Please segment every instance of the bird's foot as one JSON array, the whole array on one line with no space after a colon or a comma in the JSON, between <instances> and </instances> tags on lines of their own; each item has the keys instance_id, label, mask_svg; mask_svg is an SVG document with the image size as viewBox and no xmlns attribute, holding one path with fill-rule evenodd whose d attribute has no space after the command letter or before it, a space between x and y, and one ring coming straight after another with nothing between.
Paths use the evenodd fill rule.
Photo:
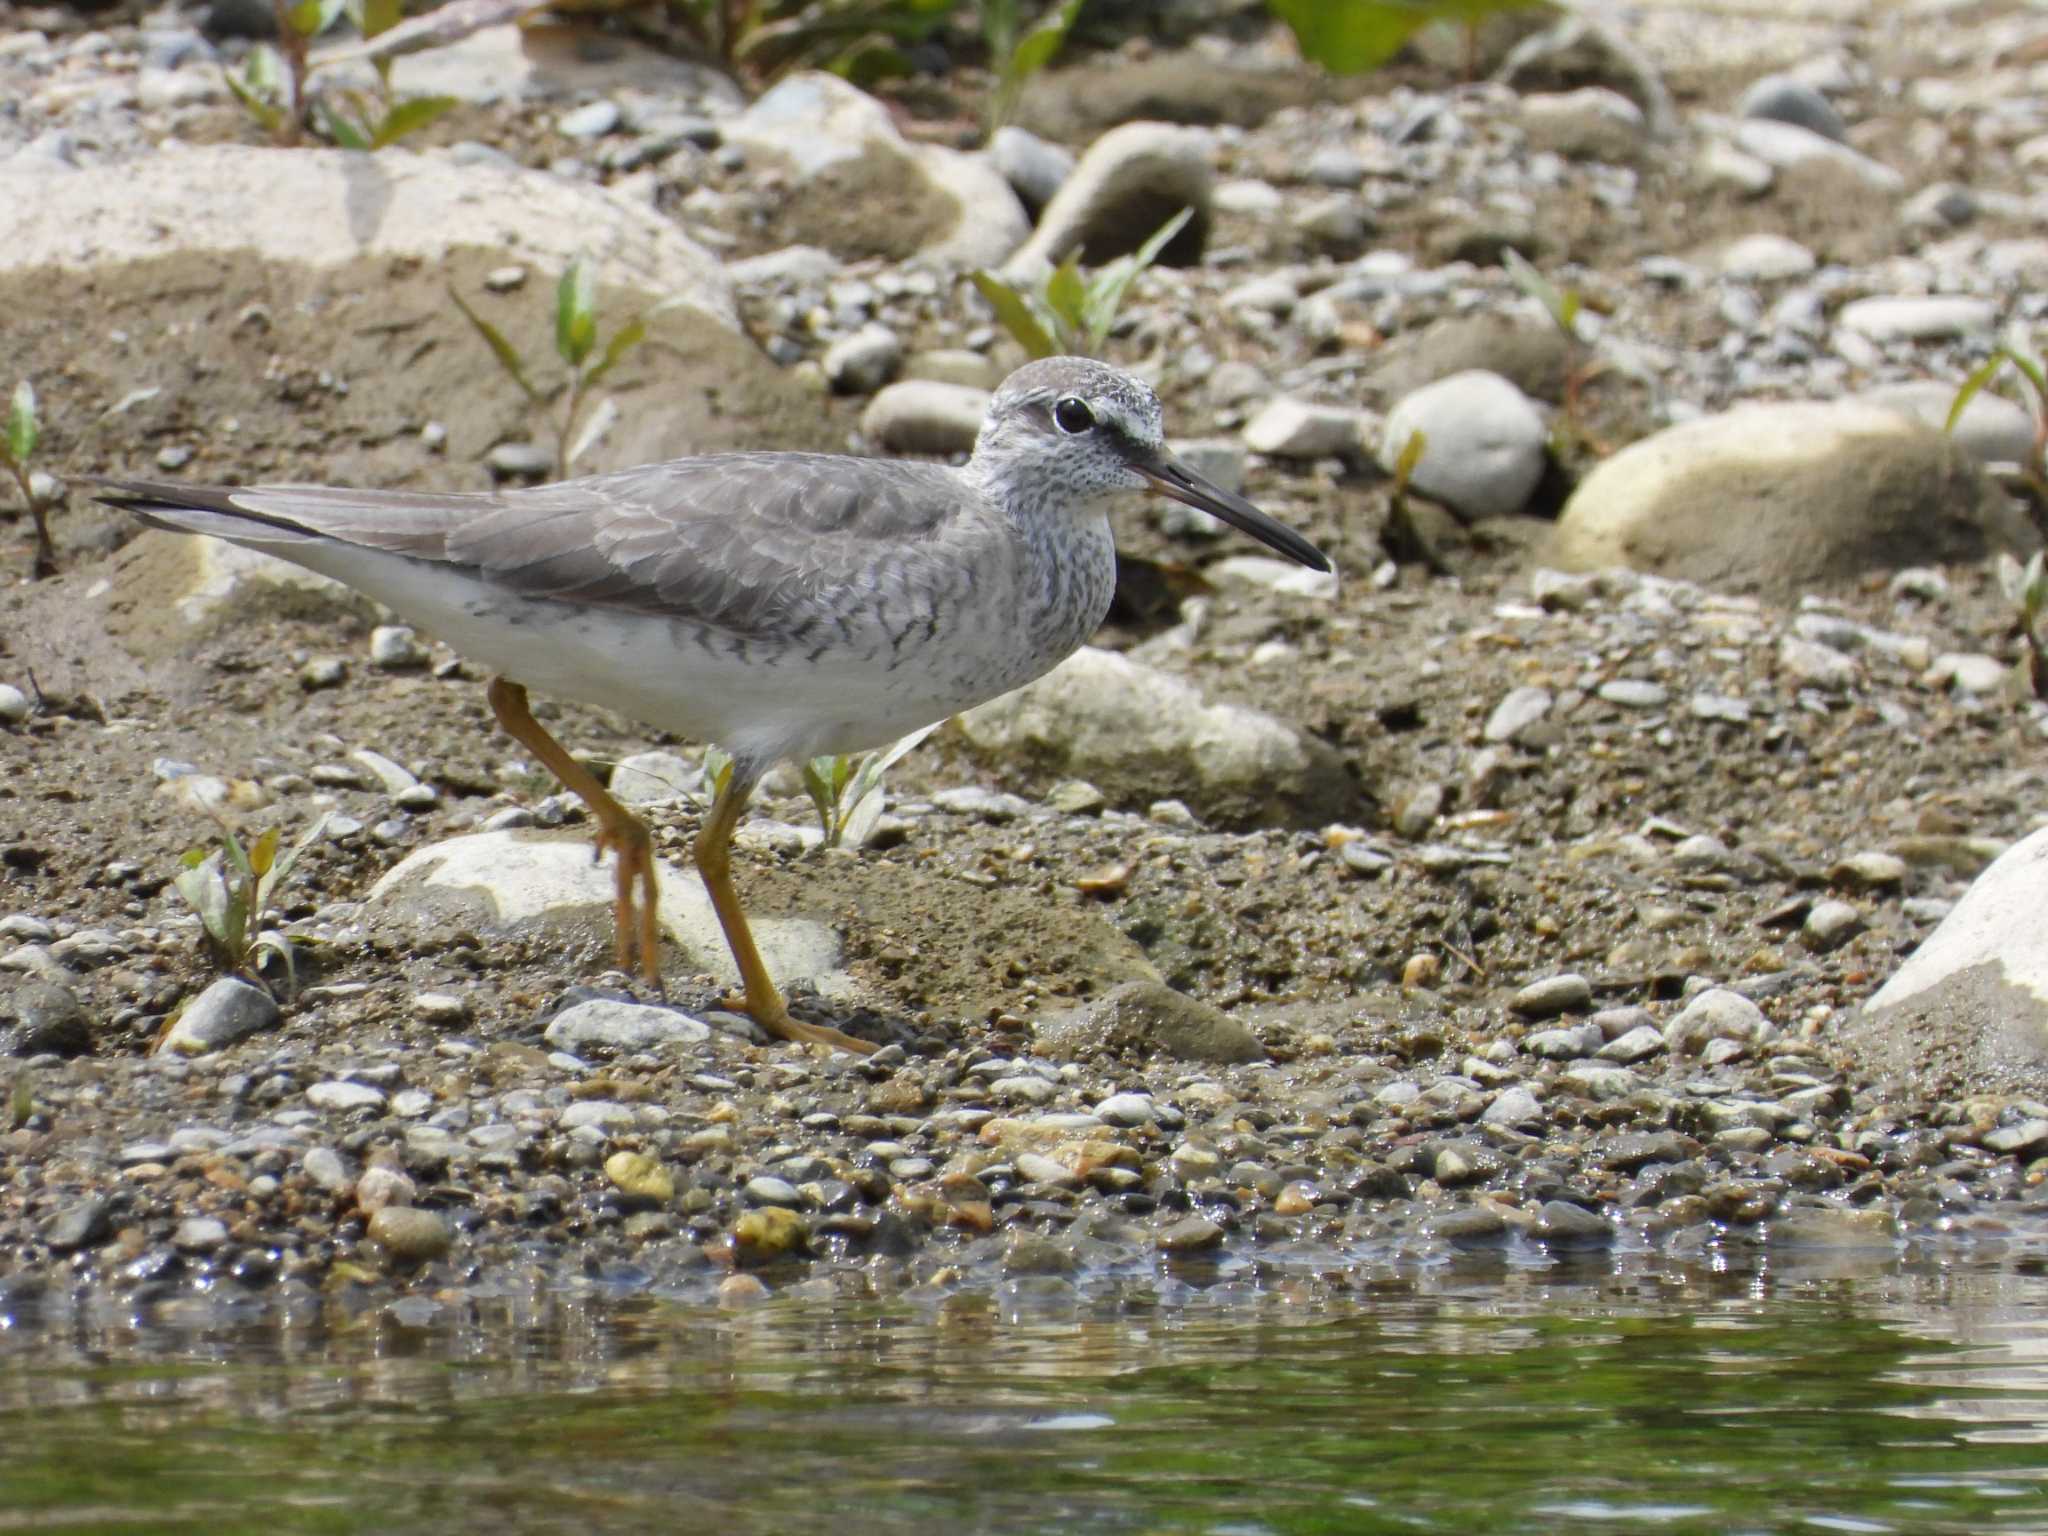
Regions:
<instances>
[{"instance_id":1,"label":"bird's foot","mask_svg":"<svg viewBox=\"0 0 2048 1536\"><path fill-rule=\"evenodd\" d=\"M793 1042L825 1045L860 1055L871 1054L880 1048L876 1043L860 1039L828 1026L806 1023L791 1016L786 1005L778 995L771 1000L751 1000L743 996L729 995L722 1002L722 1006L750 1017L773 1037Z\"/></svg>"},{"instance_id":2,"label":"bird's foot","mask_svg":"<svg viewBox=\"0 0 2048 1536\"><path fill-rule=\"evenodd\" d=\"M661 986L658 905L658 881L650 830L645 822L621 810L617 816L603 817L595 842L598 859L608 852L615 854L615 925L618 963L623 970L633 971L637 952L638 968L645 980L657 989Z\"/></svg>"}]
</instances>

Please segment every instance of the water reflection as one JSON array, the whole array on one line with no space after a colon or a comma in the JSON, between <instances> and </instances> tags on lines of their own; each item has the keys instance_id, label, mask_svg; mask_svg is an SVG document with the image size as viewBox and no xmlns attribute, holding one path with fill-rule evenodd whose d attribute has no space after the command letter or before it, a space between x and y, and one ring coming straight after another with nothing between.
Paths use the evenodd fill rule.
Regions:
<instances>
[{"instance_id":1,"label":"water reflection","mask_svg":"<svg viewBox=\"0 0 2048 1536\"><path fill-rule=\"evenodd\" d=\"M0 1334L0 1525L24 1529L549 1532L687 1528L714 1518L723 1536L808 1530L1070 1532L1665 1531L2048 1531L2048 1281L2017 1266L1664 1266L1625 1256L1577 1266L1446 1265L1424 1276L1332 1279L1312 1272L1095 1285L1019 1283L985 1294L910 1291L887 1305L777 1304L735 1314L603 1291L427 1298L247 1323L203 1306L45 1308Z\"/></svg>"}]
</instances>

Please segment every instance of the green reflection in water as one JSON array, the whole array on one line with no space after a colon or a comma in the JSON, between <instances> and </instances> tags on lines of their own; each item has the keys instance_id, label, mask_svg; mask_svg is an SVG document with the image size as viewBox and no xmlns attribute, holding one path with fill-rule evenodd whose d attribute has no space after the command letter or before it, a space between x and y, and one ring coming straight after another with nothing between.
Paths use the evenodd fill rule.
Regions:
<instances>
[{"instance_id":1,"label":"green reflection in water","mask_svg":"<svg viewBox=\"0 0 2048 1536\"><path fill-rule=\"evenodd\" d=\"M694 1531L1259 1533L1488 1532L2048 1532L2048 1281L1995 1273L1782 1286L1531 1285L1295 1305L1268 1296L1234 1306L1076 1305L1019 1312L983 1297L918 1308L777 1306L729 1317L654 1303L557 1299L445 1308L417 1327L378 1314L340 1326L237 1334L211 1328L0 1341L0 1531L285 1533Z\"/></svg>"}]
</instances>

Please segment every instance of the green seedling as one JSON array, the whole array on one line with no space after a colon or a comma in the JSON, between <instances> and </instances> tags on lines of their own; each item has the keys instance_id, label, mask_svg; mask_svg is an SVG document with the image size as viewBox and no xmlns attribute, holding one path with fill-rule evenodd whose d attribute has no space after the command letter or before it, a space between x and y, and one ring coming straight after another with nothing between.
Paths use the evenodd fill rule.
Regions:
<instances>
[{"instance_id":1,"label":"green seedling","mask_svg":"<svg viewBox=\"0 0 2048 1536\"><path fill-rule=\"evenodd\" d=\"M281 965L287 994L297 986L293 941L275 927L266 927L274 895L306 851L323 832L328 819L323 815L290 848L280 852L280 830L271 828L246 849L233 832L223 824L216 847L191 849L183 856L172 886L199 918L209 952L222 971L263 982L265 963L273 958Z\"/></svg>"},{"instance_id":2,"label":"green seedling","mask_svg":"<svg viewBox=\"0 0 2048 1536\"><path fill-rule=\"evenodd\" d=\"M1494 16L1529 9L1551 10L1550 0L1267 0L1268 9L1291 29L1304 58L1335 75L1365 74L1386 65L1420 30L1435 23L1462 27L1466 32L1468 61L1477 60L1477 27Z\"/></svg>"},{"instance_id":3,"label":"green seedling","mask_svg":"<svg viewBox=\"0 0 2048 1536\"><path fill-rule=\"evenodd\" d=\"M883 802L879 792L886 772L937 729L939 722L919 729L886 746L864 753L822 756L810 759L801 766L801 777L818 816L824 836L823 847L858 846L865 842L881 813ZM721 748L709 747L704 756L706 804L723 792L734 769L731 757Z\"/></svg>"},{"instance_id":4,"label":"green seedling","mask_svg":"<svg viewBox=\"0 0 2048 1536\"><path fill-rule=\"evenodd\" d=\"M279 46L261 45L251 51L241 70L226 72L227 85L251 118L279 145L297 144L310 120L333 145L362 152L383 148L432 123L459 103L444 95L399 99L390 80L396 54L374 53L368 55L380 81L377 98L355 90L335 90L331 99L311 93L312 76L318 67L310 58L310 44L345 12L367 42L399 25L403 0L274 0Z\"/></svg>"},{"instance_id":5,"label":"green seedling","mask_svg":"<svg viewBox=\"0 0 2048 1536\"><path fill-rule=\"evenodd\" d=\"M534 405L553 411L557 478L567 478L572 465L617 419L617 406L608 396L586 415L592 391L646 338L649 320L678 301L659 304L622 324L599 348L594 270L580 256L563 272L556 289L553 332L555 352L567 371L565 380L547 389L537 386L519 353L498 328L482 317L451 285L449 295L487 345L499 366Z\"/></svg>"},{"instance_id":6,"label":"green seedling","mask_svg":"<svg viewBox=\"0 0 2048 1536\"><path fill-rule=\"evenodd\" d=\"M2034 522L2048 531L2048 370L2040 359L2010 344L2001 344L1966 378L1954 397L1944 427L1951 434L1956 430L1973 398L1995 382L2008 367L2023 379L2035 430L2030 450L2018 467L2020 487L2029 498Z\"/></svg>"},{"instance_id":7,"label":"green seedling","mask_svg":"<svg viewBox=\"0 0 2048 1536\"><path fill-rule=\"evenodd\" d=\"M696 48L719 63L730 74L765 82L796 68L817 66L865 84L910 70L907 49L937 31L956 7L959 0L669 0L668 12Z\"/></svg>"},{"instance_id":8,"label":"green seedling","mask_svg":"<svg viewBox=\"0 0 2048 1536\"><path fill-rule=\"evenodd\" d=\"M1411 432L1393 466L1388 516L1382 542L1396 559L1411 555L1426 562L1432 570L1443 571L1442 559L1417 526L1408 501L1411 480L1426 451L1428 438L1423 431Z\"/></svg>"},{"instance_id":9,"label":"green seedling","mask_svg":"<svg viewBox=\"0 0 2048 1536\"><path fill-rule=\"evenodd\" d=\"M1578 324L1586 308L1583 296L1576 288L1560 288L1511 247L1504 252L1503 264L1511 280L1538 303L1567 342L1570 360L1562 384L1561 415L1552 444L1553 458L1565 459L1577 448L1601 458L1614 450L1594 436L1584 420L1585 389L1611 369L1612 364L1594 354L1593 346Z\"/></svg>"},{"instance_id":10,"label":"green seedling","mask_svg":"<svg viewBox=\"0 0 2048 1536\"><path fill-rule=\"evenodd\" d=\"M8 1122L10 1130L18 1130L27 1125L36 1112L32 1075L29 1067L21 1066L15 1074L9 1092Z\"/></svg>"},{"instance_id":11,"label":"green seedling","mask_svg":"<svg viewBox=\"0 0 2048 1536\"><path fill-rule=\"evenodd\" d=\"M1193 209L1184 209L1157 230L1138 251L1117 258L1084 280L1080 272L1077 254L1072 254L1035 289L1028 291L987 270L972 272L971 282L994 309L999 322L1033 359L1061 355L1099 356L1131 285L1193 216Z\"/></svg>"},{"instance_id":12,"label":"green seedling","mask_svg":"<svg viewBox=\"0 0 2048 1536\"><path fill-rule=\"evenodd\" d=\"M2048 640L2043 633L2043 614L2048 611L2048 562L2044 562L2044 552L2036 550L2023 567L2008 555L2001 555L1997 563L1998 578L2004 594L2012 606L2023 647L2009 677L2009 688L2015 699L2023 701L2048 698Z\"/></svg>"},{"instance_id":13,"label":"green seedling","mask_svg":"<svg viewBox=\"0 0 2048 1536\"><path fill-rule=\"evenodd\" d=\"M29 463L40 439L36 394L30 381L19 381L11 399L3 434L0 438L0 464L13 479L34 526L36 545L32 574L38 579L54 575L57 569L54 545L48 526L47 510L35 490Z\"/></svg>"},{"instance_id":14,"label":"green seedling","mask_svg":"<svg viewBox=\"0 0 2048 1536\"><path fill-rule=\"evenodd\" d=\"M986 111L986 132L991 135L1011 119L1026 80L1053 62L1077 20L1086 0L1056 0L1034 25L1024 30L1020 0L982 0L980 8L984 41L995 80Z\"/></svg>"},{"instance_id":15,"label":"green seedling","mask_svg":"<svg viewBox=\"0 0 2048 1536\"><path fill-rule=\"evenodd\" d=\"M915 731L882 748L859 754L845 754L815 758L803 765L802 778L824 829L824 847L859 846L866 841L881 813L884 802L879 792L885 773L937 729L936 723Z\"/></svg>"}]
</instances>

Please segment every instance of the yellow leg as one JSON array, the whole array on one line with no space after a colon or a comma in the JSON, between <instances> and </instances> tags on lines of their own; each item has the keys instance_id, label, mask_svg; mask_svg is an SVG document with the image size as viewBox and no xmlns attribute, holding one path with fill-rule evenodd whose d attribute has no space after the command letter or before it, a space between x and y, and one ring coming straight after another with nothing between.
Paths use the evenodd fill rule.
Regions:
<instances>
[{"instance_id":1,"label":"yellow leg","mask_svg":"<svg viewBox=\"0 0 2048 1536\"><path fill-rule=\"evenodd\" d=\"M640 969L651 985L660 986L658 892L650 831L645 823L624 808L535 721L529 710L525 687L498 676L489 683L486 696L502 729L532 753L585 804L598 824L596 845L599 858L608 850L616 853L615 921L618 965L623 969L633 969L636 939Z\"/></svg>"},{"instance_id":2,"label":"yellow leg","mask_svg":"<svg viewBox=\"0 0 2048 1536\"><path fill-rule=\"evenodd\" d=\"M792 1019L756 948L731 875L731 838L755 784L736 769L719 792L696 840L695 853L699 871L742 977L745 1011L770 1034L786 1040L825 1044L860 1054L872 1053L877 1046L830 1028Z\"/></svg>"}]
</instances>

